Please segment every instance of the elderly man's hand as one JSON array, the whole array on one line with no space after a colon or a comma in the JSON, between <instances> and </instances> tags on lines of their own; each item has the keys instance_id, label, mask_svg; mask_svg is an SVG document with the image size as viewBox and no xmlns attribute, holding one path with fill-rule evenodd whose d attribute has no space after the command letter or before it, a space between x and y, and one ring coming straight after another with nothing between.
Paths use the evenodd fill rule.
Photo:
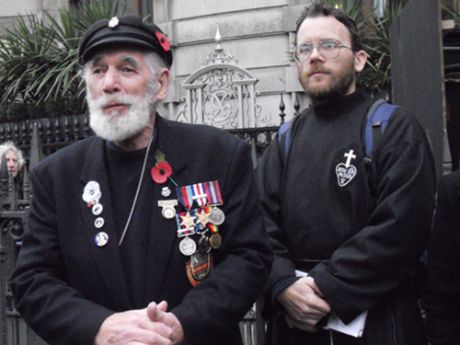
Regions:
<instances>
[{"instance_id":1,"label":"elderly man's hand","mask_svg":"<svg viewBox=\"0 0 460 345\"><path fill-rule=\"evenodd\" d=\"M113 314L104 320L95 338L94 345L172 345L173 329L160 321L151 320L148 315L147 308L146 309L132 310ZM164 308L168 305L158 305L158 312L165 312L159 309Z\"/></svg>"},{"instance_id":2,"label":"elderly man's hand","mask_svg":"<svg viewBox=\"0 0 460 345\"><path fill-rule=\"evenodd\" d=\"M309 332L316 332L316 324L324 317L330 313L331 309L329 305L322 297L323 297L319 289L311 277L302 277L286 289L278 296L278 300L285 309L286 313L285 319L290 327L294 327Z\"/></svg>"},{"instance_id":3,"label":"elderly man's hand","mask_svg":"<svg viewBox=\"0 0 460 345\"><path fill-rule=\"evenodd\" d=\"M163 301L158 304L152 302L148 305L147 309L147 313L151 321L161 322L172 329L173 333L171 339L174 345L182 343L184 339L184 335L182 326L177 318L172 312L167 312L167 301Z\"/></svg>"}]
</instances>

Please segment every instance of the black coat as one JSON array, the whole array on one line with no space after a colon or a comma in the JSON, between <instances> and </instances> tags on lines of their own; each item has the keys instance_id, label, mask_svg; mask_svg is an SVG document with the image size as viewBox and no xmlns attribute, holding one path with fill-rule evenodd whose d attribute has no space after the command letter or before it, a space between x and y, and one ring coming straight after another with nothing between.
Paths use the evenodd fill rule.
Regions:
<instances>
[{"instance_id":1,"label":"black coat","mask_svg":"<svg viewBox=\"0 0 460 345\"><path fill-rule=\"evenodd\" d=\"M424 343L423 329L414 294L409 282L427 242L434 203L435 178L433 160L422 129L414 118L402 109L397 109L393 114L378 146L374 148L374 161L376 172L372 174L365 162L362 132L366 114L373 101L358 92L334 103L310 108L300 114L293 127L290 152L286 162L282 158L280 145L276 139L267 150L257 169L257 174L267 225L275 256L269 281L270 292L265 310L269 321L276 317L280 322L270 323L282 336L278 339L272 333L272 343L284 344L289 335L301 342L314 344L329 343L329 335L324 331L314 335L301 332L288 331L285 327L281 309L277 305L274 294L280 290L280 282L294 276L294 269L308 270L331 307L344 323L348 323L367 309L369 313L363 339L374 345L379 344L419 345ZM340 187L336 171L340 164L345 164L351 149L354 155L351 164L357 169L354 178ZM354 342L350 338L350 343L360 344L361 339ZM335 344L343 344L335 339Z\"/></svg>"},{"instance_id":2,"label":"black coat","mask_svg":"<svg viewBox=\"0 0 460 345\"><path fill-rule=\"evenodd\" d=\"M438 199L434 227L428 252L429 283L424 302L427 313L427 332L430 342L434 345L457 345L460 341L460 169L455 172L440 179L438 190Z\"/></svg>"},{"instance_id":3,"label":"black coat","mask_svg":"<svg viewBox=\"0 0 460 345\"><path fill-rule=\"evenodd\" d=\"M97 137L92 137L63 149L41 162L32 172L33 198L30 210L29 224L11 281L17 308L28 324L49 343L66 345L79 344L91 344L103 320L114 312L133 309L123 272L120 251L117 243L111 199L104 159L105 142ZM186 257L179 252L175 221L162 218L157 202L160 198L161 185L155 185L151 201L151 234L149 242L144 294L141 299L146 305L151 301L167 300L170 308L182 324L187 344L228 344L240 342L238 322L251 306L267 278L272 258L272 254L265 231L253 177L252 166L247 145L232 135L207 126L195 126L168 121L157 116L156 126L157 136L156 146L164 153L174 172L173 177L185 185L218 179L222 193L226 221L219 229L223 239L222 247L214 251L214 268L206 280L193 289L189 282L185 270ZM104 207L105 229L110 239L106 247L95 246L94 216L82 199L83 188L91 179L100 183L102 194L101 203ZM147 180L151 183L148 166Z\"/></svg>"}]
</instances>

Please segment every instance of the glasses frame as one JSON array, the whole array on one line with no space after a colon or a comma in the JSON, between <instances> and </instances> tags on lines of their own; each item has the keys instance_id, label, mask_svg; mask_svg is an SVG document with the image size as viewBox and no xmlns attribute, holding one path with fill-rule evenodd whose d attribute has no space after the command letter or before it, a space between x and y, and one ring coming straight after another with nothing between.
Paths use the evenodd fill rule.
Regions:
<instances>
[{"instance_id":1,"label":"glasses frame","mask_svg":"<svg viewBox=\"0 0 460 345\"><path fill-rule=\"evenodd\" d=\"M303 44L299 46L296 46L294 50L294 59L298 62L304 62L308 60L311 56L315 48L317 49L319 54L325 58L332 59L339 57L341 49L341 48L345 48L349 49L353 52L355 51L350 47L346 45L345 45L339 41L332 39L325 39L316 44ZM333 43L337 44L337 54L334 56L328 56L326 52L326 55L322 49L322 45L326 43ZM299 48L304 46L311 46L312 49L309 55L302 58L300 58L298 52Z\"/></svg>"}]
</instances>

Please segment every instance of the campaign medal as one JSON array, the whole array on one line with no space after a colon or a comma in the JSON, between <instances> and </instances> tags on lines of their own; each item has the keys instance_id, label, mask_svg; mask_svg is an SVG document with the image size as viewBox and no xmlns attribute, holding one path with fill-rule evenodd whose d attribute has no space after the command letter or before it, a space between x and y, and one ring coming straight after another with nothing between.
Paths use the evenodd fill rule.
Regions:
<instances>
[{"instance_id":1,"label":"campaign medal","mask_svg":"<svg viewBox=\"0 0 460 345\"><path fill-rule=\"evenodd\" d=\"M214 181L204 182L205 191L207 196L208 202L212 207L211 209L211 213L209 217L209 221L214 224L219 225L223 224L225 220L225 215L223 211L216 206L224 204L223 202L218 181Z\"/></svg>"},{"instance_id":2,"label":"campaign medal","mask_svg":"<svg viewBox=\"0 0 460 345\"><path fill-rule=\"evenodd\" d=\"M196 286L202 281L206 279L212 269L213 264L213 260L211 254L198 251L192 255L190 259L186 264L186 270L188 279L192 286Z\"/></svg>"},{"instance_id":3,"label":"campaign medal","mask_svg":"<svg viewBox=\"0 0 460 345\"><path fill-rule=\"evenodd\" d=\"M209 220L214 224L218 225L222 225L224 223L225 219L225 215L223 211L219 208L215 206L213 206L211 210L211 212L209 216Z\"/></svg>"},{"instance_id":4,"label":"campaign medal","mask_svg":"<svg viewBox=\"0 0 460 345\"><path fill-rule=\"evenodd\" d=\"M167 200L159 200L158 202L158 206L162 208L161 213L164 218L168 219L172 219L176 216L176 212L175 208L178 204L178 203L177 199L169 199Z\"/></svg>"},{"instance_id":5,"label":"campaign medal","mask_svg":"<svg viewBox=\"0 0 460 345\"><path fill-rule=\"evenodd\" d=\"M216 249L215 250L220 248L222 244L222 238L219 233L215 232L217 233L213 233L209 238L209 243L212 249Z\"/></svg>"},{"instance_id":6,"label":"campaign medal","mask_svg":"<svg viewBox=\"0 0 460 345\"><path fill-rule=\"evenodd\" d=\"M187 236L179 242L179 249L182 254L186 256L190 256L194 254L196 252L197 246L194 240Z\"/></svg>"},{"instance_id":7,"label":"campaign medal","mask_svg":"<svg viewBox=\"0 0 460 345\"><path fill-rule=\"evenodd\" d=\"M354 150L351 149L343 155L346 159L345 163L342 162L337 165L335 169L339 187L343 187L347 185L354 179L357 174L357 168L353 165L351 163L352 160L356 159L357 156L354 154Z\"/></svg>"},{"instance_id":8,"label":"campaign medal","mask_svg":"<svg viewBox=\"0 0 460 345\"><path fill-rule=\"evenodd\" d=\"M210 213L211 215L210 208L206 206L200 209L196 209L196 218L197 228L197 232L200 232L207 228L206 227L210 220Z\"/></svg>"}]
</instances>

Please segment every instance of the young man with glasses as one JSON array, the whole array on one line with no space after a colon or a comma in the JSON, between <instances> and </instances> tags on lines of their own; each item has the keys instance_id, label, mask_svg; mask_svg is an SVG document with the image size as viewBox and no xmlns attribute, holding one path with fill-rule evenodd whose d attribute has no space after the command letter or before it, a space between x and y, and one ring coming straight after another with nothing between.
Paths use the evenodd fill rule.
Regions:
<instances>
[{"instance_id":1,"label":"young man with glasses","mask_svg":"<svg viewBox=\"0 0 460 345\"><path fill-rule=\"evenodd\" d=\"M268 231L275 253L264 310L269 322L268 339L270 344L337 344L392 344L419 345L426 343L411 278L427 242L434 200L435 180L433 160L422 129L414 118L401 108L394 110L383 135L375 146L371 157L366 157L363 130L369 110L375 101L357 87L356 77L366 64L367 55L362 46L355 23L341 11L320 5L314 5L305 10L298 22L296 57L300 81L313 104L294 119L288 132L289 141L281 136L266 151L257 169L257 173Z\"/></svg>"}]
</instances>

